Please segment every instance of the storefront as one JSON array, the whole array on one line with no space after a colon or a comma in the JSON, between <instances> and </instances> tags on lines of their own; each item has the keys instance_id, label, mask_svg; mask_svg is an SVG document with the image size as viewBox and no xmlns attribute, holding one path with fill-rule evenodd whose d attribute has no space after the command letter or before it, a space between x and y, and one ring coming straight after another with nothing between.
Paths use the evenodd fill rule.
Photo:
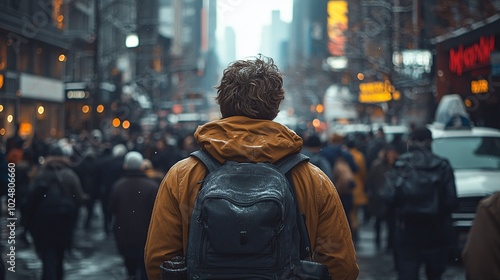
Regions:
<instances>
[{"instance_id":1,"label":"storefront","mask_svg":"<svg viewBox=\"0 0 500 280\"><path fill-rule=\"evenodd\" d=\"M471 118L475 125L500 128L500 72L499 68L500 64L500 16L497 15L474 25L474 28L463 32L457 31L451 34L433 39L436 46L436 65L435 74L437 103L443 95L453 94L459 94L462 98Z\"/></svg>"},{"instance_id":2,"label":"storefront","mask_svg":"<svg viewBox=\"0 0 500 280\"><path fill-rule=\"evenodd\" d=\"M3 144L7 138L12 135L15 130L16 116L18 115L19 107L18 99L16 93L19 87L19 78L17 73L9 71L0 71L0 139Z\"/></svg>"},{"instance_id":3,"label":"storefront","mask_svg":"<svg viewBox=\"0 0 500 280\"><path fill-rule=\"evenodd\" d=\"M66 132L77 134L83 130L91 131L92 107L89 86L83 82L71 82L65 84L65 124L66 124L65 128ZM99 108L95 109L99 111Z\"/></svg>"},{"instance_id":4,"label":"storefront","mask_svg":"<svg viewBox=\"0 0 500 280\"><path fill-rule=\"evenodd\" d=\"M36 133L41 139L52 138L58 138L64 136L64 112L63 108L64 100L64 86L61 81L29 74L20 73L19 110L18 120L21 125L22 132L28 139Z\"/></svg>"}]
</instances>

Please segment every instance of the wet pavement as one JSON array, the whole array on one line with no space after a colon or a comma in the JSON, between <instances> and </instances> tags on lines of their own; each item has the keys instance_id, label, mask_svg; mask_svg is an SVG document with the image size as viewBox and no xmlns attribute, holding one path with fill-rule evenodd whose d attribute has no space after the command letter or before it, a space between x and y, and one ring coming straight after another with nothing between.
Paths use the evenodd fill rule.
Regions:
<instances>
[{"instance_id":1,"label":"wet pavement","mask_svg":"<svg viewBox=\"0 0 500 280\"><path fill-rule=\"evenodd\" d=\"M360 269L359 280L397 280L397 274L394 269L394 265L392 253L384 249L378 249L375 245L375 234L372 224L362 225L359 234L359 240L356 244L356 251L358 259L358 264ZM454 262L449 264L445 273L442 278L442 280L465 280L465 272L463 266L456 262ZM426 279L422 268L420 276L420 279ZM385 233L383 233L382 241L385 237ZM384 248L383 242L380 248Z\"/></svg>"},{"instance_id":2,"label":"wet pavement","mask_svg":"<svg viewBox=\"0 0 500 280\"><path fill-rule=\"evenodd\" d=\"M65 280L123 280L127 278L121 259L116 250L113 236L104 234L102 227L100 212L96 211L98 215L89 230L84 229L80 224L76 230L74 248L65 260ZM361 227L356 248L360 270L359 280L397 280L391 254L376 248L374 244L374 234L372 225L368 224ZM40 279L41 271L41 263L34 252L33 247L24 245L20 240L16 240L16 272L7 272L7 280L35 280ZM442 280L465 280L463 266L450 264ZM7 263L8 246L6 238L9 234L6 224L6 217L2 216L2 257L7 267L10 267ZM20 236L18 231L15 236Z\"/></svg>"},{"instance_id":3,"label":"wet pavement","mask_svg":"<svg viewBox=\"0 0 500 280\"><path fill-rule=\"evenodd\" d=\"M74 243L74 247L69 254L66 255L64 266L65 270L65 280L120 280L127 279L124 266L121 258L118 254L115 245L113 235L107 236L102 229L102 220L97 207L96 211L97 215L89 229L85 231L81 222L75 232ZM15 272L6 271L6 280L37 280L41 278L42 263L35 253L33 245L27 245L18 238L16 238L16 263ZM7 248L5 237L8 233L2 230L2 240L3 242L2 255L7 268L10 266L6 261ZM18 229L15 237L20 237L20 229ZM85 212L83 209L81 213Z\"/></svg>"}]
</instances>

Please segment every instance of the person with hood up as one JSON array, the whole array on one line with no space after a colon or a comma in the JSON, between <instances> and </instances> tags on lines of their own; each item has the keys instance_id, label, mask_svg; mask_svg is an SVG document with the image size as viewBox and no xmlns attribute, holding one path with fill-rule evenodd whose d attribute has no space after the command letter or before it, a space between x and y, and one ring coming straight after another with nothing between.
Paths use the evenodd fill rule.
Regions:
<instances>
[{"instance_id":1,"label":"person with hood up","mask_svg":"<svg viewBox=\"0 0 500 280\"><path fill-rule=\"evenodd\" d=\"M283 78L272 59L260 56L253 59L234 61L224 71L220 84L216 87L217 95L216 100L220 107L222 118L205 124L196 129L194 136L200 148L207 152L219 162L231 161L244 162L275 162L291 154L301 152L303 141L294 131L279 123L273 121L279 112L279 105L284 100ZM292 179L295 185L299 209L304 213L314 260L326 265L333 279L356 279L359 273L355 251L348 222L338 194L333 184L326 174L309 162L301 162L292 171ZM159 188L150 224L145 250L145 262L149 280L161 279L161 262L180 255L186 255L189 227L193 207L200 188L199 182L204 178L206 171L205 164L193 157L188 157L176 163L166 175Z\"/></svg>"}]
</instances>

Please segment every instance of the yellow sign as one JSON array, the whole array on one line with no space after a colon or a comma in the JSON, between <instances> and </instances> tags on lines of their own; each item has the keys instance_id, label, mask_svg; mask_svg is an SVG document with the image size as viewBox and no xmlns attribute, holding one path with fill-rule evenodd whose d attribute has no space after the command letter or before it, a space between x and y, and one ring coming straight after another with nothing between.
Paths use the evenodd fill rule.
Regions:
<instances>
[{"instance_id":1,"label":"yellow sign","mask_svg":"<svg viewBox=\"0 0 500 280\"><path fill-rule=\"evenodd\" d=\"M484 79L480 80L474 81L471 81L471 90L473 94L485 93L488 92L489 86L488 81Z\"/></svg>"},{"instance_id":2,"label":"yellow sign","mask_svg":"<svg viewBox=\"0 0 500 280\"><path fill-rule=\"evenodd\" d=\"M3 86L4 82L4 75L2 74L0 74L0 90Z\"/></svg>"},{"instance_id":3,"label":"yellow sign","mask_svg":"<svg viewBox=\"0 0 500 280\"><path fill-rule=\"evenodd\" d=\"M327 8L328 17L327 22L328 48L330 55L335 56L345 56L346 35L348 27L348 5L347 1L337 0L328 1ZM316 34L314 34L318 37L322 36Z\"/></svg>"},{"instance_id":4,"label":"yellow sign","mask_svg":"<svg viewBox=\"0 0 500 280\"><path fill-rule=\"evenodd\" d=\"M385 102L389 101L393 99L394 88L395 87L391 85L390 81L387 80L383 82L379 82L361 83L359 86L360 92L358 98L359 102L364 103L376 103Z\"/></svg>"}]
</instances>

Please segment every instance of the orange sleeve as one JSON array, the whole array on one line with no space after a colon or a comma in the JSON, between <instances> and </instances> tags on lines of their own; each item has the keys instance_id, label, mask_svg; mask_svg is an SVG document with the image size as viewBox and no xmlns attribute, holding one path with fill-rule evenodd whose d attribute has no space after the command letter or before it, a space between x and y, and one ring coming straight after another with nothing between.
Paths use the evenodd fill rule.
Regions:
<instances>
[{"instance_id":1,"label":"orange sleeve","mask_svg":"<svg viewBox=\"0 0 500 280\"><path fill-rule=\"evenodd\" d=\"M179 162L170 169L160 185L153 210L148 233L144 254L147 273L150 280L160 279L161 273L160 266L164 261L179 255L185 255L185 249L187 245L189 222L195 199L199 189L198 181L202 179L204 175L204 166L192 159L188 158Z\"/></svg>"},{"instance_id":2,"label":"orange sleeve","mask_svg":"<svg viewBox=\"0 0 500 280\"><path fill-rule=\"evenodd\" d=\"M314 260L326 264L333 279L340 279L353 280L357 279L359 272L355 250L347 218L344 211L340 198L333 184L324 173L312 172L306 165L296 167L293 177L300 209L306 216L306 223L308 228Z\"/></svg>"}]
</instances>

